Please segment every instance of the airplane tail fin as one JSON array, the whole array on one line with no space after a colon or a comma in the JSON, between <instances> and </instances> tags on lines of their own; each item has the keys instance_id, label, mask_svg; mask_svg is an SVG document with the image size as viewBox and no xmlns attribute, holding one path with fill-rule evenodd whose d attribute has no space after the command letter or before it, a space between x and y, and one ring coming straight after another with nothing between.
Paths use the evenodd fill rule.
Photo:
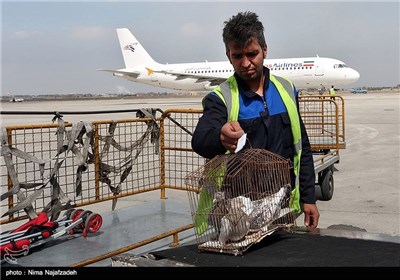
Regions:
<instances>
[{"instance_id":1,"label":"airplane tail fin","mask_svg":"<svg viewBox=\"0 0 400 280\"><path fill-rule=\"evenodd\" d=\"M127 68L133 68L139 66L149 66L157 64L147 52L139 42L127 28L118 28L117 32L122 53L126 69Z\"/></svg>"}]
</instances>

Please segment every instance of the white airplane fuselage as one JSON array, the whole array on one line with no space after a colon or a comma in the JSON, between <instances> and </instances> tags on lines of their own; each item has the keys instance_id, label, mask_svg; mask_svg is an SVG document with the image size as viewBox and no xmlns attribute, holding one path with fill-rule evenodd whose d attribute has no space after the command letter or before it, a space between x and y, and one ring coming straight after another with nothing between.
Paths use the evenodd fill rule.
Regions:
<instances>
[{"instance_id":1,"label":"white airplane fuselage","mask_svg":"<svg viewBox=\"0 0 400 280\"><path fill-rule=\"evenodd\" d=\"M214 89L220 83L233 74L233 67L228 61L214 62L187 63L171 64L162 64L155 62L143 47L127 28L117 29L117 31L126 68L115 70L101 70L111 72L116 76L135 82L169 89L191 91L205 91ZM314 57L293 58L275 59L268 59L264 60L264 65L269 68L272 74L287 78L295 85L297 89L318 88L329 88L333 85L336 88L341 88L350 84L358 80L360 76L357 71L349 67L343 62L337 59L320 57Z\"/></svg>"}]
</instances>

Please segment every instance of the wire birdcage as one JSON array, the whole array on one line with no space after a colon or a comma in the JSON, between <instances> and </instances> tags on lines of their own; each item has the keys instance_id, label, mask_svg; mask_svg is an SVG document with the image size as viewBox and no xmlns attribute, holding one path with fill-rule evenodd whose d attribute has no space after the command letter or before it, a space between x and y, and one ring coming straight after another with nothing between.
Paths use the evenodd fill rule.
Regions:
<instances>
[{"instance_id":1,"label":"wire birdcage","mask_svg":"<svg viewBox=\"0 0 400 280\"><path fill-rule=\"evenodd\" d=\"M194 224L197 245L200 250L225 253L237 255L243 253L252 245L260 241L265 237L280 229L289 228L294 225L295 217L292 210L289 206L291 187L290 162L278 155L263 149L247 149L235 154L218 155L198 169L186 176L184 183L197 191L188 193L191 212Z\"/></svg>"}]
</instances>

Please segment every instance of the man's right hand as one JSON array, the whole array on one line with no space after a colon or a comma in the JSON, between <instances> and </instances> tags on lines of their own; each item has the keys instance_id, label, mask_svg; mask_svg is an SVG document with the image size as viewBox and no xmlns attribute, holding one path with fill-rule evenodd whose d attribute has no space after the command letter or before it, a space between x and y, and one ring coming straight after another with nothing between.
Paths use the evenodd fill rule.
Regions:
<instances>
[{"instance_id":1,"label":"man's right hand","mask_svg":"<svg viewBox=\"0 0 400 280\"><path fill-rule=\"evenodd\" d=\"M237 146L238 139L244 134L244 132L240 125L237 121L233 121L235 122L229 122L227 123L221 128L220 139L221 142L226 149L233 153L235 150Z\"/></svg>"}]
</instances>

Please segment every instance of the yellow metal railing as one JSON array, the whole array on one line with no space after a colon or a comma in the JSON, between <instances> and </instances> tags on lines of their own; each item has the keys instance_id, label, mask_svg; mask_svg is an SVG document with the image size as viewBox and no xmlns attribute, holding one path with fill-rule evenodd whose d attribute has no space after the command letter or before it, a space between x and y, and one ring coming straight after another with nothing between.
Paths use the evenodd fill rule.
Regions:
<instances>
[{"instance_id":1,"label":"yellow metal railing","mask_svg":"<svg viewBox=\"0 0 400 280\"><path fill-rule=\"evenodd\" d=\"M40 186L25 188L26 184L45 183L51 173L55 172L58 187L69 201L69 207L77 207L137 194L156 190L160 190L162 199L166 197L166 189L192 190L183 183L186 175L204 165L205 159L194 153L191 147L191 137L198 121L202 114L202 110L188 109L173 109L163 112L157 108L157 115L152 118L147 117L117 120L97 121L91 122L92 134L85 134L83 130L75 142L71 144L73 124L65 122L64 141L73 147L70 152L57 156L60 147L57 138L59 124L15 126L6 127L8 146L33 156L47 161L42 167L35 163L17 156L12 156L13 167L20 186L18 191L23 192L26 198L31 196ZM301 96L300 101L300 112L308 132L311 144L313 150L340 149L345 148L344 101L339 95L333 100L325 96ZM35 212L40 212L54 200L55 185L47 183L43 192L31 203ZM15 188L2 155L0 160L1 196ZM0 208L2 215L17 205L18 200L15 193L1 200ZM25 212L21 209L5 216L0 220L1 224L25 218ZM88 153L85 165L80 164L77 155ZM158 129L149 130L149 123L157 125ZM81 190L78 195L77 181L80 181ZM56 171L55 167L62 158L62 163ZM85 146L86 136L90 144Z\"/></svg>"}]
</instances>

